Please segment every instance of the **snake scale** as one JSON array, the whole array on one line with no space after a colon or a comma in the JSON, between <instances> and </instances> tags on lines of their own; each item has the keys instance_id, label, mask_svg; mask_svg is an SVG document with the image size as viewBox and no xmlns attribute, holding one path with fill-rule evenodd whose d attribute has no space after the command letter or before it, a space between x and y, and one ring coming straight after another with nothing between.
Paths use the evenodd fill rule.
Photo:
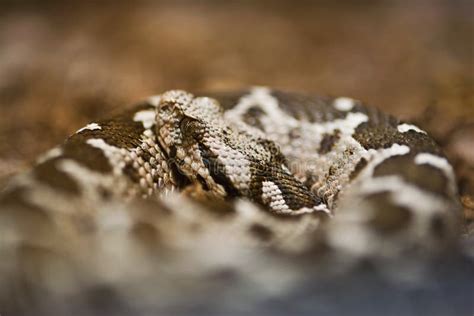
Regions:
<instances>
[{"instance_id":1,"label":"snake scale","mask_svg":"<svg viewBox=\"0 0 474 316\"><path fill-rule=\"evenodd\" d=\"M132 302L168 314L179 314L168 306L178 306L183 297L201 297L205 291L231 284L236 288L229 295L248 293L245 304L251 304L258 297L274 297L293 287L312 270L312 266L328 257L389 259L416 254L436 253L450 246L456 234L460 207L452 168L433 140L417 126L402 122L354 99L311 96L274 90L264 87L254 87L245 91L196 95L176 89L152 97L109 119L95 121L78 130L63 143L41 156L31 170L14 178L0 196L0 251L3 259L0 268L2 302L15 311L55 309L59 315L81 305L82 312L90 310L90 296L111 296L120 301Z\"/></svg>"}]
</instances>

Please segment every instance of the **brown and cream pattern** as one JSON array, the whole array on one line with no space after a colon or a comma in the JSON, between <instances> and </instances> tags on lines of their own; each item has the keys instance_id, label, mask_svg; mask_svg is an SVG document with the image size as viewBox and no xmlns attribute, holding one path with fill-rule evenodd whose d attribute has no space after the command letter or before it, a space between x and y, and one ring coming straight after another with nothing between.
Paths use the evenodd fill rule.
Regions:
<instances>
[{"instance_id":1,"label":"brown and cream pattern","mask_svg":"<svg viewBox=\"0 0 474 316\"><path fill-rule=\"evenodd\" d=\"M31 170L14 178L0 197L0 253L11 258L0 270L2 293L14 290L19 278L38 291L46 289L50 295L61 297L93 284L115 284L124 298L151 297L137 290L137 284L153 282L171 284L177 275L195 280L223 266L244 275L247 270L260 271L262 275L252 283L256 291L266 292L265 278L280 275L285 261L276 261L269 271L265 263L277 253L286 258L307 253L331 252L354 257L395 257L412 248L435 252L448 244L455 234L459 205L453 170L435 143L424 131L347 97L327 98L276 91L265 87L254 87L247 91L196 96L181 90L173 90L150 98L118 116L90 123L41 157ZM60 273L55 281L30 274L31 270L43 271L57 266ZM179 297L180 287L159 290L164 301ZM285 276L279 287L291 286L301 275L297 273Z\"/></svg>"}]
</instances>

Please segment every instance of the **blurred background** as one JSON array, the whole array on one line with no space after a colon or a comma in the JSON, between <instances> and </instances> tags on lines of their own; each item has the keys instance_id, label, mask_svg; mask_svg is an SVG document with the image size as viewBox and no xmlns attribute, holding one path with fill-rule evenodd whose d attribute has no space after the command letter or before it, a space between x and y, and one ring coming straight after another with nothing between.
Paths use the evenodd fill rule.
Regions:
<instances>
[{"instance_id":1,"label":"blurred background","mask_svg":"<svg viewBox=\"0 0 474 316\"><path fill-rule=\"evenodd\" d=\"M453 0L449 1L241 1L132 1L59 1L4 1L0 5L0 185L15 173L25 168L36 156L62 140L87 122L124 108L137 101L170 88L180 88L195 91L236 89L256 84L276 87L281 89L357 98L406 120L413 121L430 132L443 147L455 166L465 209L465 232L474 231L474 65L474 1Z\"/></svg>"}]
</instances>

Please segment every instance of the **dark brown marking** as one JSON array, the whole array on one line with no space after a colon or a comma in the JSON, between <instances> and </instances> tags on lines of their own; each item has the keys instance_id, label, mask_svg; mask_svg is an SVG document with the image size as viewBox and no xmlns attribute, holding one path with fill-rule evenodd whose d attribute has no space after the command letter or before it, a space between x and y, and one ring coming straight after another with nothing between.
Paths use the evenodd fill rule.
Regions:
<instances>
[{"instance_id":1,"label":"dark brown marking","mask_svg":"<svg viewBox=\"0 0 474 316\"><path fill-rule=\"evenodd\" d=\"M196 177L198 181L201 185L202 189L205 191L209 191L210 189L208 185L202 176L198 174Z\"/></svg>"},{"instance_id":2,"label":"dark brown marking","mask_svg":"<svg viewBox=\"0 0 474 316\"><path fill-rule=\"evenodd\" d=\"M322 155L327 153L333 149L333 147L340 138L340 131L336 129L333 134L324 134L320 144L320 149L319 147L318 153Z\"/></svg>"},{"instance_id":3,"label":"dark brown marking","mask_svg":"<svg viewBox=\"0 0 474 316\"><path fill-rule=\"evenodd\" d=\"M77 162L87 168L94 171L102 173L108 173L112 172L112 167L108 159L102 150L98 148L92 146L86 143L84 139L81 139L73 137L69 138L66 142L62 147L63 151L63 158L71 159Z\"/></svg>"},{"instance_id":4,"label":"dark brown marking","mask_svg":"<svg viewBox=\"0 0 474 316\"><path fill-rule=\"evenodd\" d=\"M432 217L430 221L430 229L433 235L440 239L442 239L445 237L447 232L447 228L441 215L437 214Z\"/></svg>"},{"instance_id":5,"label":"dark brown marking","mask_svg":"<svg viewBox=\"0 0 474 316\"><path fill-rule=\"evenodd\" d=\"M73 139L83 143L88 139L97 138L103 139L108 144L120 148L126 148L126 149L138 147L142 141L142 136L145 129L144 128L142 122L133 120L135 114L140 111L149 110L154 110L153 106L147 103L142 103L107 120L100 120L96 122L102 129L88 130L84 130L71 136L70 139Z\"/></svg>"},{"instance_id":6,"label":"dark brown marking","mask_svg":"<svg viewBox=\"0 0 474 316\"><path fill-rule=\"evenodd\" d=\"M319 96L304 95L279 91L272 91L271 94L277 99L282 110L299 120L318 123L330 121L337 119L343 118L348 114L337 110L332 106L332 99Z\"/></svg>"},{"instance_id":7,"label":"dark brown marking","mask_svg":"<svg viewBox=\"0 0 474 316\"><path fill-rule=\"evenodd\" d=\"M263 241L269 241L273 236L273 232L267 227L259 223L255 223L251 225L249 229L250 233L251 233L258 238Z\"/></svg>"},{"instance_id":8,"label":"dark brown marking","mask_svg":"<svg viewBox=\"0 0 474 316\"><path fill-rule=\"evenodd\" d=\"M221 282L224 284L228 284L236 282L238 280L239 274L236 270L230 267L225 267L221 268L215 268L218 270L214 270L204 275L204 280L208 280L206 282L212 281L213 282Z\"/></svg>"},{"instance_id":9,"label":"dark brown marking","mask_svg":"<svg viewBox=\"0 0 474 316\"><path fill-rule=\"evenodd\" d=\"M39 213L43 213L46 217L46 211L35 205L30 202L26 197L28 192L33 189L26 186L15 186L6 191L2 192L0 196L0 204L3 207L9 206L18 207L22 207L28 209L33 210Z\"/></svg>"},{"instance_id":10,"label":"dark brown marking","mask_svg":"<svg viewBox=\"0 0 474 316\"><path fill-rule=\"evenodd\" d=\"M100 185L100 186L97 187L98 192L103 200L109 200L112 196L112 192L108 189Z\"/></svg>"},{"instance_id":11,"label":"dark brown marking","mask_svg":"<svg viewBox=\"0 0 474 316\"><path fill-rule=\"evenodd\" d=\"M444 173L439 169L427 164L420 164L422 165L415 164L413 155L409 154L409 155L390 157L375 167L374 172L375 177L391 175L399 175L407 182L411 183L422 189L444 196L448 197L449 192L448 187L449 183Z\"/></svg>"},{"instance_id":12,"label":"dark brown marking","mask_svg":"<svg viewBox=\"0 0 474 316\"><path fill-rule=\"evenodd\" d=\"M225 173L225 168L216 158L211 152L210 150L200 143L199 147L204 164L209 171L209 173L213 179L216 183L221 185L226 191L228 197L235 197L240 195L239 191L235 188L232 182Z\"/></svg>"},{"instance_id":13,"label":"dark brown marking","mask_svg":"<svg viewBox=\"0 0 474 316\"><path fill-rule=\"evenodd\" d=\"M255 201L265 206L267 205L262 200L262 183L265 181L270 181L277 185L287 206L292 210L298 210L305 207L310 209L317 205L321 204L322 200L309 190L304 184L299 181L292 175L285 172L281 167L281 165L271 165L254 162L250 167L252 178L250 185L250 190L249 197Z\"/></svg>"},{"instance_id":14,"label":"dark brown marking","mask_svg":"<svg viewBox=\"0 0 474 316\"><path fill-rule=\"evenodd\" d=\"M184 188L189 185L193 182L183 173L179 167L180 162L176 160L176 154L177 148L173 146L171 147L170 148L169 159L167 159L167 163L170 169L171 173L172 176L176 184L180 189Z\"/></svg>"},{"instance_id":15,"label":"dark brown marking","mask_svg":"<svg viewBox=\"0 0 474 316\"><path fill-rule=\"evenodd\" d=\"M150 223L142 222L136 222L133 226L130 232L133 237L137 240L140 245L145 245L153 249L156 247L157 243L159 243L161 238L160 237L160 233L158 229Z\"/></svg>"},{"instance_id":16,"label":"dark brown marking","mask_svg":"<svg viewBox=\"0 0 474 316\"><path fill-rule=\"evenodd\" d=\"M290 130L289 135L290 139L293 140L301 138L302 134L301 129L299 128L294 128Z\"/></svg>"},{"instance_id":17,"label":"dark brown marking","mask_svg":"<svg viewBox=\"0 0 474 316\"><path fill-rule=\"evenodd\" d=\"M262 109L257 106L251 106L243 116L242 118L245 123L249 125L257 128L263 131L264 131L264 127L260 119L261 116L265 114L262 110Z\"/></svg>"},{"instance_id":18,"label":"dark brown marking","mask_svg":"<svg viewBox=\"0 0 474 316\"><path fill-rule=\"evenodd\" d=\"M353 136L365 149L375 149L388 148L395 144L410 146L411 153L418 153L423 152L435 154L440 154L440 149L432 139L425 134L409 131L405 133L400 133L395 126L388 124L378 124L374 121L364 122L357 127Z\"/></svg>"},{"instance_id":19,"label":"dark brown marking","mask_svg":"<svg viewBox=\"0 0 474 316\"><path fill-rule=\"evenodd\" d=\"M306 180L305 178L304 184L307 188L311 188L319 179L319 177L314 173L308 170L307 169L305 176L306 174Z\"/></svg>"},{"instance_id":20,"label":"dark brown marking","mask_svg":"<svg viewBox=\"0 0 474 316\"><path fill-rule=\"evenodd\" d=\"M380 233L393 234L402 231L408 224L411 220L412 216L412 212L408 208L397 205L392 201L390 192L381 192L367 196L367 201L371 202L374 213L372 218L370 221L371 226Z\"/></svg>"},{"instance_id":21,"label":"dark brown marking","mask_svg":"<svg viewBox=\"0 0 474 316\"><path fill-rule=\"evenodd\" d=\"M196 199L195 202L202 206L204 210L208 211L211 214L218 217L226 217L236 215L235 204L225 200L221 199Z\"/></svg>"},{"instance_id":22,"label":"dark brown marking","mask_svg":"<svg viewBox=\"0 0 474 316\"><path fill-rule=\"evenodd\" d=\"M265 151L271 154L270 157L270 163L274 165L280 167L283 163L286 167L287 166L287 162L286 158L282 153L279 146L274 142L270 140L266 139L260 139L256 141L265 148ZM261 161L257 161L258 164Z\"/></svg>"},{"instance_id":23,"label":"dark brown marking","mask_svg":"<svg viewBox=\"0 0 474 316\"><path fill-rule=\"evenodd\" d=\"M132 163L130 163L126 165L125 166L123 169L123 172L131 181L135 183L139 183L141 177L137 170L134 168Z\"/></svg>"},{"instance_id":24,"label":"dark brown marking","mask_svg":"<svg viewBox=\"0 0 474 316\"><path fill-rule=\"evenodd\" d=\"M15 225L15 229L27 240L31 237L33 241L43 237L50 236L55 229L52 219L46 210L39 206L34 204L27 199L29 191L35 188L23 187L14 187L0 195L0 221L9 222L13 225Z\"/></svg>"},{"instance_id":25,"label":"dark brown marking","mask_svg":"<svg viewBox=\"0 0 474 316\"><path fill-rule=\"evenodd\" d=\"M70 175L63 171L58 169L58 164L65 159L60 157L56 157L39 164L33 170L33 174L36 179L42 183L47 185L50 187L69 194L78 195L82 192L76 181Z\"/></svg>"},{"instance_id":26,"label":"dark brown marking","mask_svg":"<svg viewBox=\"0 0 474 316\"><path fill-rule=\"evenodd\" d=\"M80 133L73 135L72 137L87 139L97 138L102 139L108 144L120 148L126 148L126 149L138 147L141 143L142 135L145 130L141 122L135 122L132 118L118 117L111 120L96 122L101 126L101 130L85 130Z\"/></svg>"}]
</instances>

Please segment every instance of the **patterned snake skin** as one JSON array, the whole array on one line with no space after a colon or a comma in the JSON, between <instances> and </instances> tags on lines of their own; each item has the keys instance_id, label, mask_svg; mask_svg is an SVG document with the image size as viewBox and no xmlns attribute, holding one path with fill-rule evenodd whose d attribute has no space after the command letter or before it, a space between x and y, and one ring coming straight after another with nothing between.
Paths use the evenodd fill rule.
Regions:
<instances>
[{"instance_id":1,"label":"patterned snake skin","mask_svg":"<svg viewBox=\"0 0 474 316\"><path fill-rule=\"evenodd\" d=\"M326 98L275 91L264 87L255 87L247 91L196 96L181 90L169 91L154 97L111 119L93 122L80 129L62 144L43 155L31 170L14 178L0 196L0 254L3 259L0 268L0 301L17 314L35 311L35 315L54 310L58 314L79 310L83 315L95 311L92 297L103 297L111 305L121 306L122 314L138 314L136 308L163 314L178 314L183 298L194 303L211 291L226 288L225 297L244 297L245 305L287 293L310 273L317 273L315 266L338 261L358 262L363 258L386 261L409 255L435 255L450 247L457 234L457 220L460 209L452 167L426 132L349 98ZM226 307L238 303L225 301Z\"/></svg>"}]
</instances>

